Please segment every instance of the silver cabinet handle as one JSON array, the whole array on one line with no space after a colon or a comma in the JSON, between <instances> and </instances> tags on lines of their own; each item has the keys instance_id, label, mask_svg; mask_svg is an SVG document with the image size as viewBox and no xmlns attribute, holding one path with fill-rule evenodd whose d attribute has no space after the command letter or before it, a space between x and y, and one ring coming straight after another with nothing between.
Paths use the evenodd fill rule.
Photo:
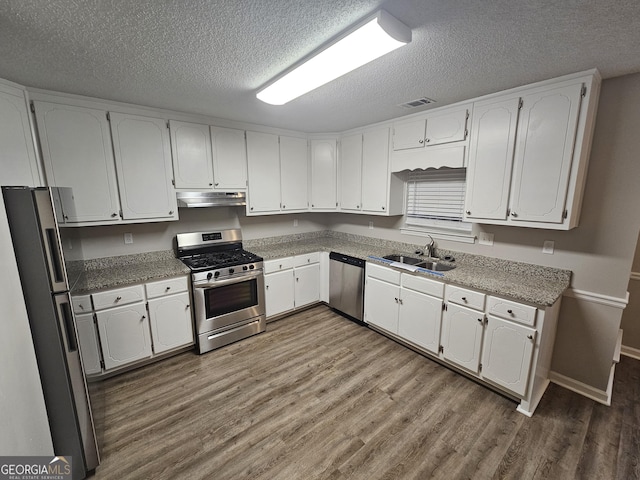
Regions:
<instances>
[{"instance_id":1,"label":"silver cabinet handle","mask_svg":"<svg viewBox=\"0 0 640 480\"><path fill-rule=\"evenodd\" d=\"M478 320L478 322L482 324L483 323L483 319L481 318L476 319Z\"/></svg>"},{"instance_id":2,"label":"silver cabinet handle","mask_svg":"<svg viewBox=\"0 0 640 480\"><path fill-rule=\"evenodd\" d=\"M466 213L467 215L471 215L471 211L469 210L467 210Z\"/></svg>"},{"instance_id":3,"label":"silver cabinet handle","mask_svg":"<svg viewBox=\"0 0 640 480\"><path fill-rule=\"evenodd\" d=\"M111 216L113 218L117 217L119 215L116 213L112 213Z\"/></svg>"},{"instance_id":4,"label":"silver cabinet handle","mask_svg":"<svg viewBox=\"0 0 640 480\"><path fill-rule=\"evenodd\" d=\"M510 309L508 309L507 312L508 313L511 315L513 315L513 311Z\"/></svg>"},{"instance_id":5,"label":"silver cabinet handle","mask_svg":"<svg viewBox=\"0 0 640 480\"><path fill-rule=\"evenodd\" d=\"M219 186L219 182L217 182L216 181L215 186Z\"/></svg>"},{"instance_id":6,"label":"silver cabinet handle","mask_svg":"<svg viewBox=\"0 0 640 480\"><path fill-rule=\"evenodd\" d=\"M117 302L118 302L123 299L122 298L121 296L117 296L115 300Z\"/></svg>"},{"instance_id":7,"label":"silver cabinet handle","mask_svg":"<svg viewBox=\"0 0 640 480\"><path fill-rule=\"evenodd\" d=\"M144 314L141 318L141 321L145 319L146 319L146 317Z\"/></svg>"},{"instance_id":8,"label":"silver cabinet handle","mask_svg":"<svg viewBox=\"0 0 640 480\"><path fill-rule=\"evenodd\" d=\"M172 287L168 286L165 288L165 291L169 291L171 288Z\"/></svg>"},{"instance_id":9,"label":"silver cabinet handle","mask_svg":"<svg viewBox=\"0 0 640 480\"><path fill-rule=\"evenodd\" d=\"M427 137L425 140L425 143L429 143L430 141L429 137L428 139Z\"/></svg>"},{"instance_id":10,"label":"silver cabinet handle","mask_svg":"<svg viewBox=\"0 0 640 480\"><path fill-rule=\"evenodd\" d=\"M516 212L512 211L511 211L510 215L513 217L517 217L518 216Z\"/></svg>"},{"instance_id":11,"label":"silver cabinet handle","mask_svg":"<svg viewBox=\"0 0 640 480\"><path fill-rule=\"evenodd\" d=\"M172 209L170 212L169 210L169 215L173 215L174 213L174 212Z\"/></svg>"},{"instance_id":12,"label":"silver cabinet handle","mask_svg":"<svg viewBox=\"0 0 640 480\"><path fill-rule=\"evenodd\" d=\"M527 338L531 340L533 340L533 336L531 335L527 335Z\"/></svg>"},{"instance_id":13,"label":"silver cabinet handle","mask_svg":"<svg viewBox=\"0 0 640 480\"><path fill-rule=\"evenodd\" d=\"M420 144L423 144L424 142L423 138L422 140L421 138L419 141Z\"/></svg>"},{"instance_id":14,"label":"silver cabinet handle","mask_svg":"<svg viewBox=\"0 0 640 480\"><path fill-rule=\"evenodd\" d=\"M461 300L465 302L466 303L468 302L466 297L461 297Z\"/></svg>"}]
</instances>

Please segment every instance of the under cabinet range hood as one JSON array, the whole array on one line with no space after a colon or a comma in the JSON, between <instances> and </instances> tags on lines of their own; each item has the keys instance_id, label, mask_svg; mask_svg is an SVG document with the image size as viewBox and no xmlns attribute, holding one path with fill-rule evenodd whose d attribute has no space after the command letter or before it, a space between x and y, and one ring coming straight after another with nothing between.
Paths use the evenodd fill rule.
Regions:
<instances>
[{"instance_id":1,"label":"under cabinet range hood","mask_svg":"<svg viewBox=\"0 0 640 480\"><path fill-rule=\"evenodd\" d=\"M207 207L230 206L242 206L246 205L246 196L245 192L209 192L176 192L178 207L186 208Z\"/></svg>"}]
</instances>

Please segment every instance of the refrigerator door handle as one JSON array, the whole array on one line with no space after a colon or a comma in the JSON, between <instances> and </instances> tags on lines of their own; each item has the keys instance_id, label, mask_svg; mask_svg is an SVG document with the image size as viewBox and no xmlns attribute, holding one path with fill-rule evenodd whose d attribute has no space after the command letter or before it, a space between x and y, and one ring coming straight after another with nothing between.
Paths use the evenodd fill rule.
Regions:
<instances>
[{"instance_id":1,"label":"refrigerator door handle","mask_svg":"<svg viewBox=\"0 0 640 480\"><path fill-rule=\"evenodd\" d=\"M60 325L63 335L62 335L66 351L69 353L76 352L78 348L76 337L75 322L68 293L55 296L56 301L56 305Z\"/></svg>"},{"instance_id":2,"label":"refrigerator door handle","mask_svg":"<svg viewBox=\"0 0 640 480\"><path fill-rule=\"evenodd\" d=\"M55 215L51 193L48 189L35 189L33 193L38 210L38 215L42 239L44 246L46 259L50 276L50 280L52 292L62 292L69 289L67 279L57 221Z\"/></svg>"}]
</instances>

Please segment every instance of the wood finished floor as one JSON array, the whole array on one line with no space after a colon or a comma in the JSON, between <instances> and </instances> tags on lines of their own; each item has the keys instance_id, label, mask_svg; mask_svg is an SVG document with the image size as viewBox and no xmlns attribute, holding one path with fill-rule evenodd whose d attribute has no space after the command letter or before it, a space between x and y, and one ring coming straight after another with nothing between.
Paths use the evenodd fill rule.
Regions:
<instances>
[{"instance_id":1,"label":"wood finished floor","mask_svg":"<svg viewBox=\"0 0 640 480\"><path fill-rule=\"evenodd\" d=\"M640 361L623 357L616 371L612 407L607 407L551 384L532 419L516 412L515 403L370 330L342 318L322 305L268 325L268 332L201 356L191 352L91 385L102 461L93 479L431 479L640 479Z\"/></svg>"}]
</instances>

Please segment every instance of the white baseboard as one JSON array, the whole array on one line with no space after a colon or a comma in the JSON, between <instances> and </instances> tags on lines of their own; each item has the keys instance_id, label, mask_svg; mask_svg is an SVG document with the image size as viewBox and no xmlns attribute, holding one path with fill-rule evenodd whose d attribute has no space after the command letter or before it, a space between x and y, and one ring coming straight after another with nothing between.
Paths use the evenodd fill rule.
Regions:
<instances>
[{"instance_id":1,"label":"white baseboard","mask_svg":"<svg viewBox=\"0 0 640 480\"><path fill-rule=\"evenodd\" d=\"M621 347L621 354L635 359L640 360L640 349L623 345Z\"/></svg>"},{"instance_id":2,"label":"white baseboard","mask_svg":"<svg viewBox=\"0 0 640 480\"><path fill-rule=\"evenodd\" d=\"M589 302L608 306L624 310L629 302L629 292L627 292L624 298L610 296L588 291L580 290L573 288L569 288L564 293L564 295Z\"/></svg>"},{"instance_id":3,"label":"white baseboard","mask_svg":"<svg viewBox=\"0 0 640 480\"><path fill-rule=\"evenodd\" d=\"M611 370L607 391L600 390L588 385L555 372L551 371L549 377L552 382L567 389L610 407L611 399L612 381L615 367L614 363Z\"/></svg>"}]
</instances>

